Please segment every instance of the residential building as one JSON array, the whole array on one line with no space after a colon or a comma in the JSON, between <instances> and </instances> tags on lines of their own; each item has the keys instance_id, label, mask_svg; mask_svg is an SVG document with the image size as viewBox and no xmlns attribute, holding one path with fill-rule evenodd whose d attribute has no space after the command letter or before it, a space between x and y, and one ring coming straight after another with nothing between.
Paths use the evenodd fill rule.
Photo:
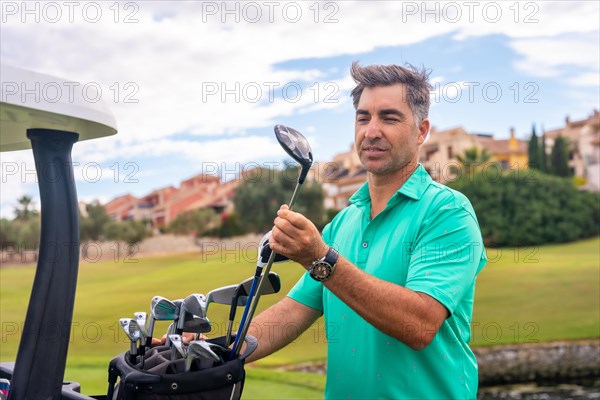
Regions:
<instances>
[{"instance_id":1,"label":"residential building","mask_svg":"<svg viewBox=\"0 0 600 400\"><path fill-rule=\"evenodd\" d=\"M420 148L419 160L428 171L434 180L444 183L455 177L455 168L461 168L456 156L474 147L481 150L485 149L491 155L489 163L503 169L527 168L527 141L516 138L514 129L511 129L509 139L495 140L491 134L469 133L462 127L455 127L450 129L439 131L432 127L426 142ZM325 209L341 209L347 205L350 197L366 180L366 172L360 163L353 144L349 151L336 155L331 163L320 163L314 174L322 185L325 192Z\"/></svg>"},{"instance_id":2,"label":"residential building","mask_svg":"<svg viewBox=\"0 0 600 400\"><path fill-rule=\"evenodd\" d=\"M420 149L420 161L431 175L434 180L444 183L454 178L456 174L454 170L462 168L456 157L462 155L467 149L476 148L481 151L486 150L490 156L489 163L497 165L503 170L511 170L527 168L527 141L516 138L514 129L510 128L510 137L506 139L494 139L492 134L478 133L468 133L464 128L460 127L439 131L432 127L429 136Z\"/></svg>"},{"instance_id":3,"label":"residential building","mask_svg":"<svg viewBox=\"0 0 600 400\"><path fill-rule=\"evenodd\" d=\"M135 219L133 216L133 210L137 207L139 200L138 198L130 194L126 194L115 198L105 204L105 209L109 217L114 220L120 221L127 220L131 220Z\"/></svg>"},{"instance_id":4,"label":"residential building","mask_svg":"<svg viewBox=\"0 0 600 400\"><path fill-rule=\"evenodd\" d=\"M546 153L550 155L554 142L558 136L562 136L569 140L569 166L572 172L575 176L583 178L586 182L584 188L596 191L600 190L600 111L594 110L592 114L586 118L581 120L573 121L567 116L565 119L565 126L560 128L552 129L545 132L546 138Z\"/></svg>"},{"instance_id":5,"label":"residential building","mask_svg":"<svg viewBox=\"0 0 600 400\"><path fill-rule=\"evenodd\" d=\"M179 188L170 186L155 190L139 199L130 194L118 197L112 200L105 205L108 214L112 219L121 221L126 220L142 220L149 221L152 227L156 229L169 225L179 215L193 210L211 208L218 213L231 212L233 205L233 197L239 181L235 180L222 183L219 177L205 174L199 174L181 182Z\"/></svg>"}]
</instances>

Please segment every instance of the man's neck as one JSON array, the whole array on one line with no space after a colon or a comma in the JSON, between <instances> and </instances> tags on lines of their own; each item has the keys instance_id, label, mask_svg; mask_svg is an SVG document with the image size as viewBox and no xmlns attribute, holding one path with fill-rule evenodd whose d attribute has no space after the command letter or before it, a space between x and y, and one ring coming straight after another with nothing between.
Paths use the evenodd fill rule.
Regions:
<instances>
[{"instance_id":1,"label":"man's neck","mask_svg":"<svg viewBox=\"0 0 600 400\"><path fill-rule=\"evenodd\" d=\"M368 173L367 176L371 201L371 210L370 215L372 219L382 211L384 210L389 200L402 186L408 179L416 169L419 163L415 161L408 164L400 170L392 174L379 175Z\"/></svg>"}]
</instances>

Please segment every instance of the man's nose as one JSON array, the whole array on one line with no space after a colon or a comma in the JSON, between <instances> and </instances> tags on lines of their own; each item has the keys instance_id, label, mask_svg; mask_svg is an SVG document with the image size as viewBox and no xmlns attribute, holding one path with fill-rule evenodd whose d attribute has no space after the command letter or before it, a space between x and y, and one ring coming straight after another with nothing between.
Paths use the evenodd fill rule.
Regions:
<instances>
[{"instance_id":1,"label":"man's nose","mask_svg":"<svg viewBox=\"0 0 600 400\"><path fill-rule=\"evenodd\" d=\"M372 118L366 128L365 137L366 138L376 138L381 137L381 130L379 121L375 118Z\"/></svg>"}]
</instances>

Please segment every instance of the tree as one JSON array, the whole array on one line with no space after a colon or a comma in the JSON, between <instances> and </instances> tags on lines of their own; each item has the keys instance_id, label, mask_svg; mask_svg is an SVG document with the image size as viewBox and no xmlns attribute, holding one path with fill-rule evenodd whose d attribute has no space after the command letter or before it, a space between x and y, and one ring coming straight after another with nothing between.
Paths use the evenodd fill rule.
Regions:
<instances>
[{"instance_id":1,"label":"tree","mask_svg":"<svg viewBox=\"0 0 600 400\"><path fill-rule=\"evenodd\" d=\"M528 144L528 167L537 169L541 171L541 156L540 152L541 150L535 130L535 124L532 127L532 134L530 140Z\"/></svg>"},{"instance_id":2,"label":"tree","mask_svg":"<svg viewBox=\"0 0 600 400\"><path fill-rule=\"evenodd\" d=\"M245 176L245 180L238 186L234 200L235 209L241 228L247 232L265 232L271 229L278 209L283 204L288 204L296 183L298 174L298 167L287 165L282 171L258 168L250 176ZM294 210L301 213L319 227L322 226L324 215L324 195L320 184L307 180L303 185L297 202L294 206Z\"/></svg>"},{"instance_id":3,"label":"tree","mask_svg":"<svg viewBox=\"0 0 600 400\"><path fill-rule=\"evenodd\" d=\"M200 209L198 210L188 211L177 216L175 220L170 223L167 231L179 234L189 234L200 235L216 227L220 222L218 214L212 209Z\"/></svg>"},{"instance_id":4,"label":"tree","mask_svg":"<svg viewBox=\"0 0 600 400\"><path fill-rule=\"evenodd\" d=\"M544 127L542 125L542 133L540 147L540 171L545 172L547 173L549 169L548 164L547 154L546 147L546 135Z\"/></svg>"},{"instance_id":5,"label":"tree","mask_svg":"<svg viewBox=\"0 0 600 400\"><path fill-rule=\"evenodd\" d=\"M478 219L484 241L489 246L530 246L551 243L567 242L598 235L600 223L600 205L597 194L578 190L571 180L539 173L526 172L515 170L491 177L484 172L477 172L472 177L461 176L448 185L464 194L472 203Z\"/></svg>"},{"instance_id":6,"label":"tree","mask_svg":"<svg viewBox=\"0 0 600 400\"><path fill-rule=\"evenodd\" d=\"M131 244L136 244L152 234L144 222L140 221L125 221L121 222L117 221L111 221L105 225L105 235L108 240L122 241Z\"/></svg>"},{"instance_id":7,"label":"tree","mask_svg":"<svg viewBox=\"0 0 600 400\"><path fill-rule=\"evenodd\" d=\"M41 226L39 212L32 208L33 204L32 198L24 194L17 200L19 205L15 207L15 217L12 222L3 218L0 228L2 231L1 238L3 246L14 246L18 249L36 249L40 238Z\"/></svg>"},{"instance_id":8,"label":"tree","mask_svg":"<svg viewBox=\"0 0 600 400\"><path fill-rule=\"evenodd\" d=\"M480 148L474 147L465 150L462 155L457 155L456 157L458 161L463 167L459 170L458 168L452 168L451 171L457 175L466 174L464 175L470 176L475 171L480 168L489 161L491 157L485 148L480 151Z\"/></svg>"},{"instance_id":9,"label":"tree","mask_svg":"<svg viewBox=\"0 0 600 400\"><path fill-rule=\"evenodd\" d=\"M97 201L90 204L86 205L87 217L80 217L80 237L82 241L91 240L101 240L105 238L104 232L106 226L111 220L107 214L105 208Z\"/></svg>"},{"instance_id":10,"label":"tree","mask_svg":"<svg viewBox=\"0 0 600 400\"><path fill-rule=\"evenodd\" d=\"M569 144L567 139L560 135L559 135L554 142L551 153L550 160L550 172L554 175L562 177L568 177L572 175L568 164L569 158L568 150Z\"/></svg>"},{"instance_id":11,"label":"tree","mask_svg":"<svg viewBox=\"0 0 600 400\"><path fill-rule=\"evenodd\" d=\"M23 221L27 221L33 218L38 216L38 211L31 208L33 204L32 198L26 195L22 195L18 200L19 205L15 209L15 216L16 214L15 220Z\"/></svg>"}]
</instances>

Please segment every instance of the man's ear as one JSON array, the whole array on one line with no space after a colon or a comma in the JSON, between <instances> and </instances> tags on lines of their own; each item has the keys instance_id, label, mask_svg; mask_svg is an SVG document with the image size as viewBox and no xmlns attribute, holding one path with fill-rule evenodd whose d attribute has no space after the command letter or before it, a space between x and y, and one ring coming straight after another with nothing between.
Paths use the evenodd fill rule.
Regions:
<instances>
[{"instance_id":1,"label":"man's ear","mask_svg":"<svg viewBox=\"0 0 600 400\"><path fill-rule=\"evenodd\" d=\"M420 145L424 142L427 137L428 134L430 129L430 122L427 118L420 122L420 123L418 127L418 133L417 144Z\"/></svg>"}]
</instances>

